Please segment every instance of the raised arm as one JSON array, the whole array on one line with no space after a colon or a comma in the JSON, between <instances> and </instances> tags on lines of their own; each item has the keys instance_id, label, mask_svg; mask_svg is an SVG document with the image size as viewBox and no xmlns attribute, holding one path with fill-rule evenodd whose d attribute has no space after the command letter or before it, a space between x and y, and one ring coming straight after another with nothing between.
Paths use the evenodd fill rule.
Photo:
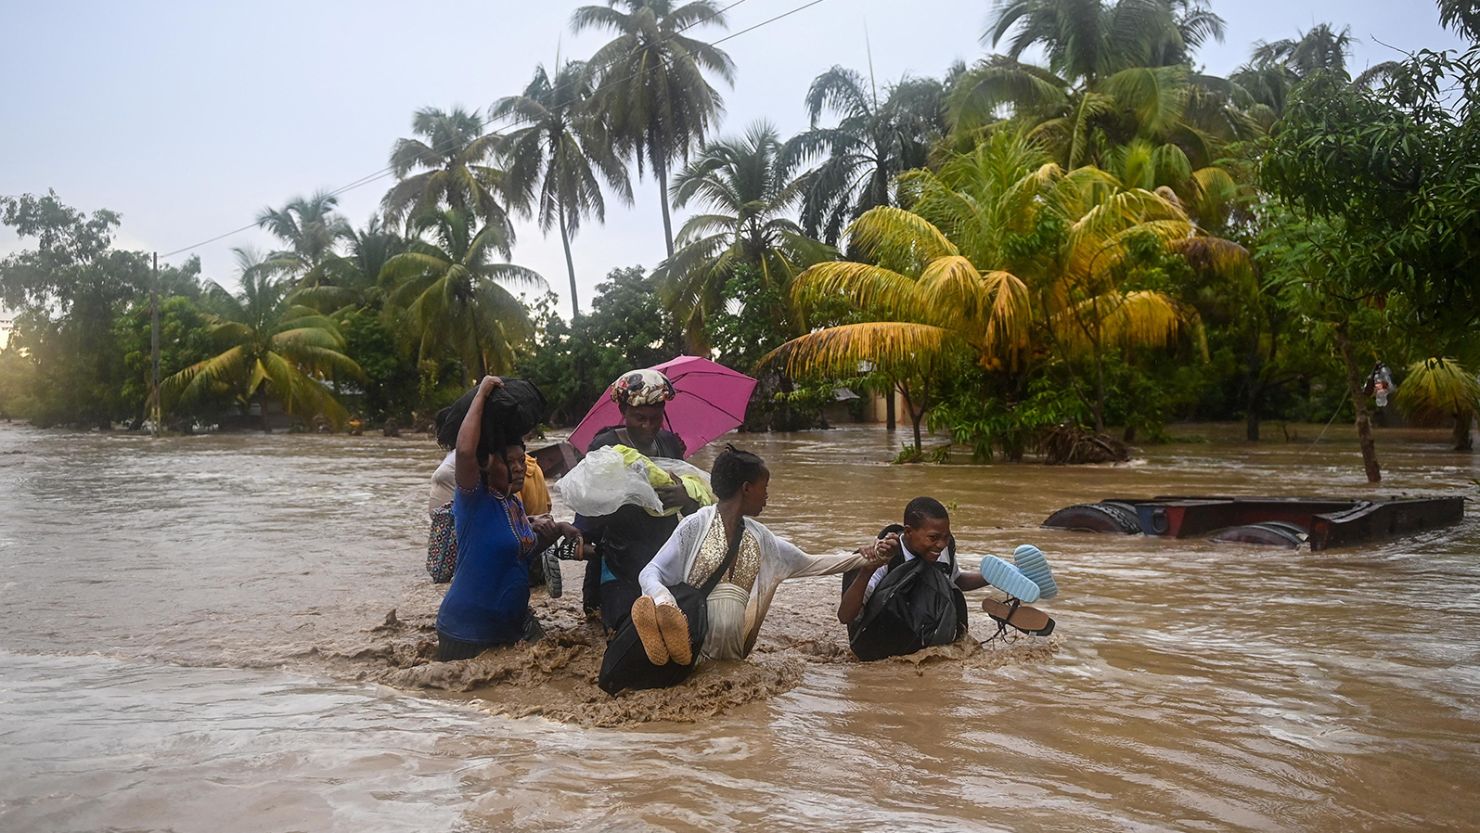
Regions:
<instances>
[{"instance_id":1,"label":"raised arm","mask_svg":"<svg viewBox=\"0 0 1480 833\"><path fill-rule=\"evenodd\" d=\"M483 378L461 424L457 437L454 462L456 483L459 488L468 491L476 489L481 482L477 458L477 449L481 438L482 416L485 400L490 393L504 384L499 377L488 375Z\"/></svg>"},{"instance_id":2,"label":"raised arm","mask_svg":"<svg viewBox=\"0 0 1480 833\"><path fill-rule=\"evenodd\" d=\"M834 574L858 568L874 568L889 561L898 550L897 536L872 542L851 553L815 556L806 553L787 540L776 536L777 553L787 567L786 574L787 578Z\"/></svg>"}]
</instances>

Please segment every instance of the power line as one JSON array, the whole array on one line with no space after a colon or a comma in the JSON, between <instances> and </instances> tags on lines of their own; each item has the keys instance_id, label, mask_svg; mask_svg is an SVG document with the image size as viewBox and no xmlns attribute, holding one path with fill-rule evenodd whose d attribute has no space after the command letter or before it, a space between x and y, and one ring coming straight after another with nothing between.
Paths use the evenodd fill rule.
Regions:
<instances>
[{"instance_id":1,"label":"power line","mask_svg":"<svg viewBox=\"0 0 1480 833\"><path fill-rule=\"evenodd\" d=\"M337 196L384 178L394 173L395 166L391 165L327 192L327 196ZM736 0L705 17L699 18L677 29L670 35L653 45L663 45L677 38L688 29L714 19L750 0ZM163 254L166 259L258 227L258 221ZM719 44L818 4L824 0L813 0L803 5L715 41L711 45ZM434 153L441 154L452 150L459 145L450 142L446 147L432 147ZM616 83L636 77L634 73Z\"/></svg>"}]
</instances>

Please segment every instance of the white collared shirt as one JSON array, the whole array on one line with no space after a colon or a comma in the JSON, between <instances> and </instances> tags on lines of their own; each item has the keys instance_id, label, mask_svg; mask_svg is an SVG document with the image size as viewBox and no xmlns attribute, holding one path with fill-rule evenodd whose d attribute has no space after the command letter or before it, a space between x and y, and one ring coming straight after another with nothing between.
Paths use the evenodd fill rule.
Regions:
<instances>
[{"instance_id":1,"label":"white collared shirt","mask_svg":"<svg viewBox=\"0 0 1480 833\"><path fill-rule=\"evenodd\" d=\"M869 580L862 600L866 603L888 571L888 565L886 564L877 568ZM910 552L905 545L902 535L900 539L901 550L905 561L914 560L917 556ZM950 578L953 585L961 574L958 559L951 564L952 568ZM944 550L939 557L948 557L948 550Z\"/></svg>"}]
</instances>

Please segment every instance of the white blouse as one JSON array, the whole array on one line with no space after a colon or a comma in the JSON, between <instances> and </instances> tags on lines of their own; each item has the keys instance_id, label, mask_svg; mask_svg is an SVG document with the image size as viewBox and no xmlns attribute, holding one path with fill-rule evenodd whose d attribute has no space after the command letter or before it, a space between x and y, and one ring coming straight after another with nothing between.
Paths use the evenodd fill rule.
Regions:
<instances>
[{"instance_id":1,"label":"white blouse","mask_svg":"<svg viewBox=\"0 0 1480 833\"><path fill-rule=\"evenodd\" d=\"M708 658L738 658L746 656L753 650L758 632L780 583L787 578L834 574L865 566L867 562L865 556L857 552L816 556L807 554L788 541L777 536L756 520L746 517L744 521L746 535L754 537L760 553L760 561L754 584L748 595L743 620L736 622L734 617L724 617L720 623L711 622L711 634L706 637L706 645L737 644L741 646L738 657L712 656ZM640 573L639 579L643 592L659 604L676 604L667 586L686 581L711 524L721 523L716 506L706 506L684 519L653 559ZM735 640L733 633L715 633L717 623L726 630L739 626L744 640Z\"/></svg>"}]
</instances>

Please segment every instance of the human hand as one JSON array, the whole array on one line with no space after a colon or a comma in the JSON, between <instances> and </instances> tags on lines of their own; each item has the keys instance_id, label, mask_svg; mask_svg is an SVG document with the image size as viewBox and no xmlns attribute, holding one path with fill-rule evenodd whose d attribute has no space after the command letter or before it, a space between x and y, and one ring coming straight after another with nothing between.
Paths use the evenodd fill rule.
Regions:
<instances>
[{"instance_id":1,"label":"human hand","mask_svg":"<svg viewBox=\"0 0 1480 833\"><path fill-rule=\"evenodd\" d=\"M529 519L532 528L536 535L543 540L548 541L554 540L559 533L556 523L550 515L539 515Z\"/></svg>"},{"instance_id":2,"label":"human hand","mask_svg":"<svg viewBox=\"0 0 1480 833\"><path fill-rule=\"evenodd\" d=\"M875 566L889 562L893 557L899 553L901 545L897 533L890 533L883 538L864 548L863 552L869 564Z\"/></svg>"},{"instance_id":3,"label":"human hand","mask_svg":"<svg viewBox=\"0 0 1480 833\"><path fill-rule=\"evenodd\" d=\"M500 377L492 375L486 375L480 382L477 394L480 397L486 397L495 389L503 387L504 383Z\"/></svg>"},{"instance_id":4,"label":"human hand","mask_svg":"<svg viewBox=\"0 0 1480 833\"><path fill-rule=\"evenodd\" d=\"M664 509L667 510L684 506L690 499L686 489L681 485L675 484L667 486L657 487L655 489Z\"/></svg>"}]
</instances>

